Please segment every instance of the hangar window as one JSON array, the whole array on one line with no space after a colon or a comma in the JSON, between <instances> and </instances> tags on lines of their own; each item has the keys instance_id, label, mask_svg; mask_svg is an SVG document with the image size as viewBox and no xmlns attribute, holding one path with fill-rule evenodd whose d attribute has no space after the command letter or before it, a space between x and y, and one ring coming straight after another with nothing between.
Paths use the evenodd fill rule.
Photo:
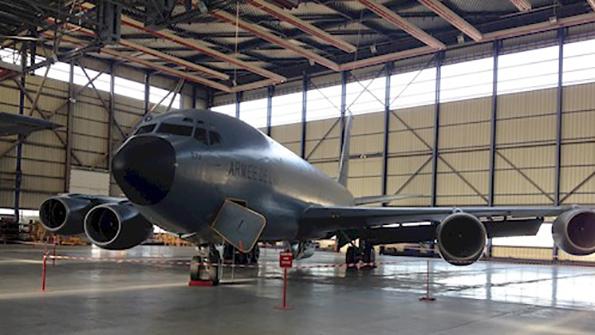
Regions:
<instances>
[{"instance_id":1,"label":"hangar window","mask_svg":"<svg viewBox=\"0 0 595 335\"><path fill-rule=\"evenodd\" d=\"M346 99L347 109L354 115L384 111L385 83L385 78L383 77L367 80L355 81L346 85Z\"/></svg>"},{"instance_id":2,"label":"hangar window","mask_svg":"<svg viewBox=\"0 0 595 335\"><path fill-rule=\"evenodd\" d=\"M285 95L274 96L272 100L272 109L271 122L272 126L279 125L297 123L301 122L302 108L302 92L290 94Z\"/></svg>"},{"instance_id":3,"label":"hangar window","mask_svg":"<svg viewBox=\"0 0 595 335\"><path fill-rule=\"evenodd\" d=\"M242 102L240 106L240 119L247 123L256 128L261 128L266 127L267 123L267 98L263 99L253 100Z\"/></svg>"},{"instance_id":4,"label":"hangar window","mask_svg":"<svg viewBox=\"0 0 595 335\"><path fill-rule=\"evenodd\" d=\"M190 126L174 124L166 123L162 123L159 127L157 131L159 133L165 134L169 134L183 136L190 136L192 133L192 129L194 129Z\"/></svg>"},{"instance_id":5,"label":"hangar window","mask_svg":"<svg viewBox=\"0 0 595 335\"><path fill-rule=\"evenodd\" d=\"M341 86L334 86L322 88L317 88L315 84L311 84L307 96L307 112L306 117L307 121L319 120L340 117L340 106Z\"/></svg>"},{"instance_id":6,"label":"hangar window","mask_svg":"<svg viewBox=\"0 0 595 335\"><path fill-rule=\"evenodd\" d=\"M564 44L563 85L574 85L595 82L595 40L583 41Z\"/></svg>"},{"instance_id":7,"label":"hangar window","mask_svg":"<svg viewBox=\"0 0 595 335\"><path fill-rule=\"evenodd\" d=\"M134 135L137 135L149 133L153 131L156 125L154 124L149 124L141 127L136 131Z\"/></svg>"},{"instance_id":8,"label":"hangar window","mask_svg":"<svg viewBox=\"0 0 595 335\"><path fill-rule=\"evenodd\" d=\"M519 92L537 90L557 86L558 78L558 46L549 47L503 55L499 56L498 65L498 95Z\"/></svg>"},{"instance_id":9,"label":"hangar window","mask_svg":"<svg viewBox=\"0 0 595 335\"><path fill-rule=\"evenodd\" d=\"M195 129L194 138L197 140L201 143L206 144L208 144L207 137L207 131L203 128L198 127Z\"/></svg>"},{"instance_id":10,"label":"hangar window","mask_svg":"<svg viewBox=\"0 0 595 335\"><path fill-rule=\"evenodd\" d=\"M441 71L441 81L440 102L445 102L462 100L488 96L492 96L493 86L493 57L492 57L442 66Z\"/></svg>"},{"instance_id":11,"label":"hangar window","mask_svg":"<svg viewBox=\"0 0 595 335\"><path fill-rule=\"evenodd\" d=\"M235 104L225 104L227 105L223 105L212 107L211 109L212 111L228 115L234 117L235 117L236 112L236 108Z\"/></svg>"},{"instance_id":12,"label":"hangar window","mask_svg":"<svg viewBox=\"0 0 595 335\"><path fill-rule=\"evenodd\" d=\"M391 90L390 94L391 98L390 108L394 110L417 106L428 105L435 103L436 75L436 67L416 71L396 74L391 77Z\"/></svg>"}]
</instances>

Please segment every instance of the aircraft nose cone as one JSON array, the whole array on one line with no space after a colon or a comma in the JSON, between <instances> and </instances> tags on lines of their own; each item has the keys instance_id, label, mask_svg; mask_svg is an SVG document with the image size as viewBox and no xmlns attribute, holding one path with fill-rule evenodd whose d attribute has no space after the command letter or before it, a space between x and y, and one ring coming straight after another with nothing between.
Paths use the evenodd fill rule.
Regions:
<instances>
[{"instance_id":1,"label":"aircraft nose cone","mask_svg":"<svg viewBox=\"0 0 595 335\"><path fill-rule=\"evenodd\" d=\"M154 136L141 136L133 138L121 148L112 160L112 172L116 181L130 201L139 205L152 205L157 203L163 199L169 192L174 179L176 158L175 155L175 150L169 142L161 138Z\"/></svg>"}]
</instances>

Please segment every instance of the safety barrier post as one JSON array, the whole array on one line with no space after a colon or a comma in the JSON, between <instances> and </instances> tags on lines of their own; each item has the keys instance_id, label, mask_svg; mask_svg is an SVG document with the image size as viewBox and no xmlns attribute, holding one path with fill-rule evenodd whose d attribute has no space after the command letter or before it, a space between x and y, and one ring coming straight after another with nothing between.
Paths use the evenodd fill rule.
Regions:
<instances>
[{"instance_id":1,"label":"safety barrier post","mask_svg":"<svg viewBox=\"0 0 595 335\"><path fill-rule=\"evenodd\" d=\"M278 309L285 310L290 309L287 304L287 298L288 276L288 268L291 268L293 265L293 255L288 249L287 251L281 252L279 258L279 265L283 270L283 280L282 301L282 305Z\"/></svg>"},{"instance_id":2,"label":"safety barrier post","mask_svg":"<svg viewBox=\"0 0 595 335\"><path fill-rule=\"evenodd\" d=\"M57 236L54 235L53 242L54 240L53 249L52 255L53 253L52 262L52 266L55 266L56 258L57 239Z\"/></svg>"},{"instance_id":3,"label":"safety barrier post","mask_svg":"<svg viewBox=\"0 0 595 335\"><path fill-rule=\"evenodd\" d=\"M44 253L42 263L42 269L41 288L42 292L45 292L46 286L46 282L47 264L47 255L48 254Z\"/></svg>"},{"instance_id":4,"label":"safety barrier post","mask_svg":"<svg viewBox=\"0 0 595 335\"><path fill-rule=\"evenodd\" d=\"M420 297L419 300L420 301L428 302L432 302L436 300L435 298L431 296L430 289L430 260L427 260L426 267L427 265L426 274L426 292L425 296Z\"/></svg>"}]
</instances>

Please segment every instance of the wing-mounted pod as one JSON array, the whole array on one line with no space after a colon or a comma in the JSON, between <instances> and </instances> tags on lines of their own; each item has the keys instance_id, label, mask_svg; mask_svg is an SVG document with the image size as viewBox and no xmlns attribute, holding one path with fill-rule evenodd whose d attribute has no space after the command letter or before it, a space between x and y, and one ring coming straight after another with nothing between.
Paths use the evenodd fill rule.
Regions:
<instances>
[{"instance_id":1,"label":"wing-mounted pod","mask_svg":"<svg viewBox=\"0 0 595 335\"><path fill-rule=\"evenodd\" d=\"M85 216L90 209L100 204L108 202L118 201L120 199L98 196L90 196L79 194L65 194L51 197L42 203L39 210L39 216L43 227L50 232L62 235L75 235L84 233L83 223Z\"/></svg>"},{"instance_id":2,"label":"wing-mounted pod","mask_svg":"<svg viewBox=\"0 0 595 335\"><path fill-rule=\"evenodd\" d=\"M552 226L552 232L555 243L559 248L571 255L588 255L595 252L595 211L591 209L579 208L566 211L556 218Z\"/></svg>"},{"instance_id":3,"label":"wing-mounted pod","mask_svg":"<svg viewBox=\"0 0 595 335\"><path fill-rule=\"evenodd\" d=\"M153 231L153 225L147 220L128 202L120 202L118 203L109 203L97 206L90 210L85 217L84 226L84 230L87 237L92 243L102 248L110 250L122 250L131 248L143 242L150 237Z\"/></svg>"},{"instance_id":4,"label":"wing-mounted pod","mask_svg":"<svg viewBox=\"0 0 595 335\"><path fill-rule=\"evenodd\" d=\"M475 216L462 212L454 213L447 217L437 226L436 233L436 237L440 254L444 260L451 264L460 266L465 265L469 265L475 262L483 255L487 240L487 233L484 224Z\"/></svg>"}]
</instances>

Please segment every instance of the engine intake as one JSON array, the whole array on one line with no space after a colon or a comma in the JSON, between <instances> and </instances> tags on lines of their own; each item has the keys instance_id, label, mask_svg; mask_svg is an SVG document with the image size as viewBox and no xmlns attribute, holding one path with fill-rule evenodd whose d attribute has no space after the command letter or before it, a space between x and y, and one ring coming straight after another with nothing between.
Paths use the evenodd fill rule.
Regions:
<instances>
[{"instance_id":1,"label":"engine intake","mask_svg":"<svg viewBox=\"0 0 595 335\"><path fill-rule=\"evenodd\" d=\"M68 195L62 195L49 198L41 204L39 211L39 216L43 227L47 230L54 233L62 235L73 235L84 233L83 220L87 212L92 207L91 200Z\"/></svg>"},{"instance_id":2,"label":"engine intake","mask_svg":"<svg viewBox=\"0 0 595 335\"><path fill-rule=\"evenodd\" d=\"M443 259L449 263L457 266L470 265L479 259L483 255L487 240L487 234L484 224L475 216L465 213L454 213L443 220L438 226L436 230L436 236L438 243L438 249Z\"/></svg>"},{"instance_id":3,"label":"engine intake","mask_svg":"<svg viewBox=\"0 0 595 335\"><path fill-rule=\"evenodd\" d=\"M84 226L84 230L89 240L94 244L102 248L110 250L122 250L131 248L141 243L151 236L153 229L153 225L149 222L129 203L110 203L97 206L90 210L85 217Z\"/></svg>"},{"instance_id":4,"label":"engine intake","mask_svg":"<svg viewBox=\"0 0 595 335\"><path fill-rule=\"evenodd\" d=\"M587 209L573 209L563 213L553 222L552 229L553 239L558 247L567 253L573 255L588 255L595 252L595 211Z\"/></svg>"}]
</instances>

